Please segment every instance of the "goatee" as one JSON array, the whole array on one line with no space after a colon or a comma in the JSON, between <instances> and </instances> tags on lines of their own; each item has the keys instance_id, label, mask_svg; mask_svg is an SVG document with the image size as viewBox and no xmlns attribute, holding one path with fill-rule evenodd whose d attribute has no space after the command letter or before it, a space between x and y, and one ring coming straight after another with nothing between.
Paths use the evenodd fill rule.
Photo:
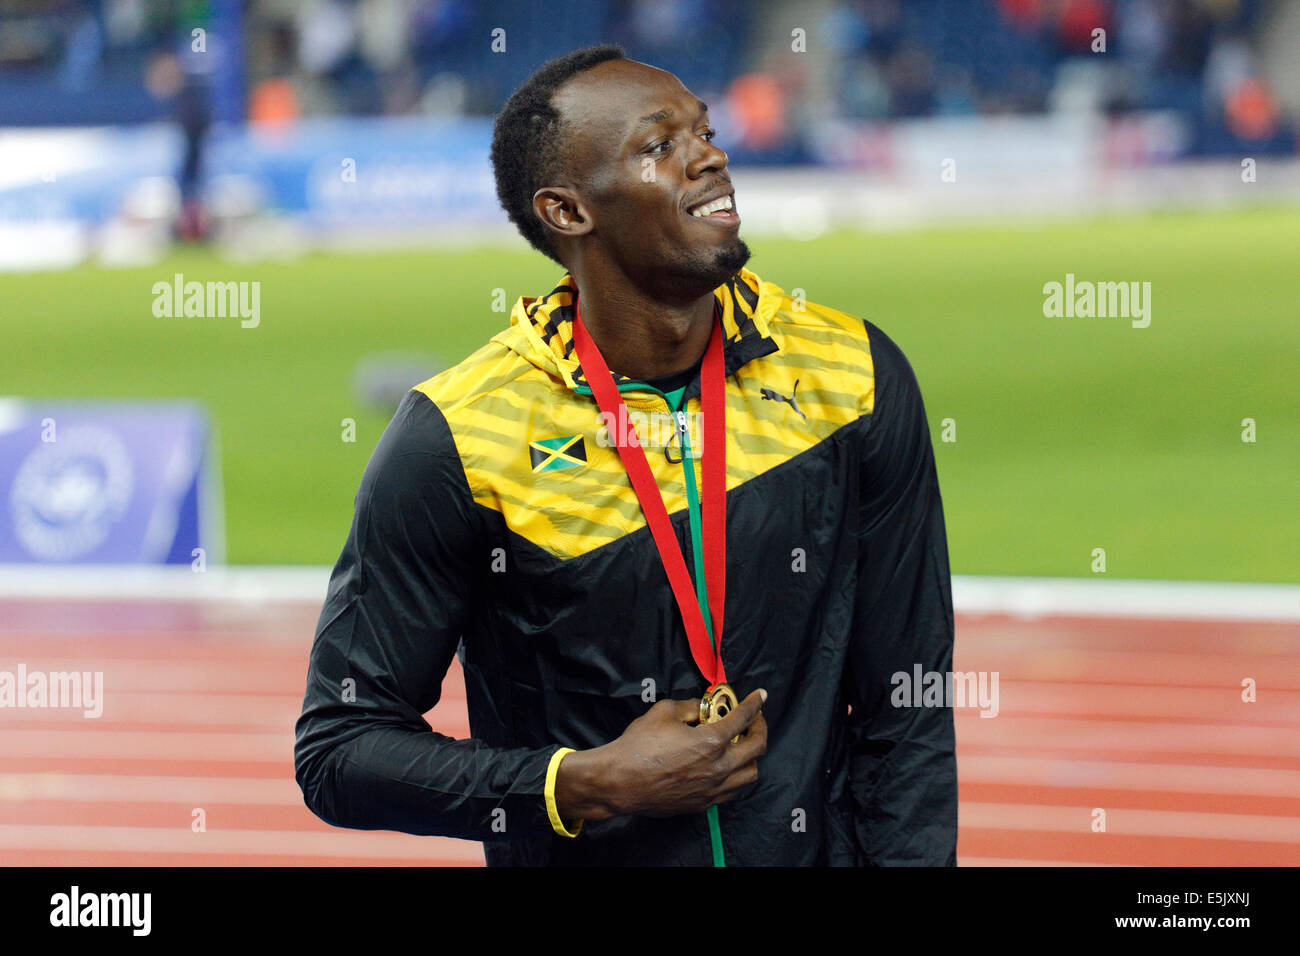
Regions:
<instances>
[{"instance_id":1,"label":"goatee","mask_svg":"<svg viewBox=\"0 0 1300 956\"><path fill-rule=\"evenodd\" d=\"M686 260L677 272L674 290L681 299L689 300L712 291L734 277L747 263L751 257L751 251L743 240L737 237L708 255L694 256Z\"/></svg>"}]
</instances>

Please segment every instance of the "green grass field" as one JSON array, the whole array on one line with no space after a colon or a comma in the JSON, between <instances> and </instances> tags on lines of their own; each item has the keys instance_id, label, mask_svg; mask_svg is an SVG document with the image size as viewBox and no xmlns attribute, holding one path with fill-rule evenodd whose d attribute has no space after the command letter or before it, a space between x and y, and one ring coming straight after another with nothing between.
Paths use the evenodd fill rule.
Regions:
<instances>
[{"instance_id":1,"label":"green grass field","mask_svg":"<svg viewBox=\"0 0 1300 956\"><path fill-rule=\"evenodd\" d=\"M1018 228L965 227L887 235L839 234L809 243L755 239L751 267L765 279L876 323L904 347L922 384L937 452L955 573L1091 576L1092 550L1106 549L1108 578L1296 581L1300 575L1297 516L1300 512L1300 299L1296 274L1297 214L1283 209L1219 214L1181 214ZM530 250L467 249L347 256L318 254L297 261L234 265L203 251L185 251L149 268L0 276L0 393L40 397L188 397L206 404L218 428L223 466L229 560L234 563L333 563L346 535L357 481L388 416L362 408L351 387L354 362L368 351L411 349L459 362L509 321L491 308L493 288L504 287L508 300L549 290L561 271ZM188 280L261 281L261 325L244 330L237 319L154 318L151 286L178 271ZM1124 318L1044 318L1042 286L1067 274L1098 281L1150 281L1152 324L1137 330ZM341 441L341 419L357 419L357 442ZM956 442L940 442L941 420L956 421ZM1256 420L1257 442L1242 442L1244 418Z\"/></svg>"}]
</instances>

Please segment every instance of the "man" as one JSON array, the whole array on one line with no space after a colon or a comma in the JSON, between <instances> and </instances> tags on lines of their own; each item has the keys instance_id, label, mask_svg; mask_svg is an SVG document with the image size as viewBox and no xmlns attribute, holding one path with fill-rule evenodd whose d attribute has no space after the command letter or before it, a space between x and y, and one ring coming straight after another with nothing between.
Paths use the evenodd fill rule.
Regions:
<instances>
[{"instance_id":1,"label":"man","mask_svg":"<svg viewBox=\"0 0 1300 956\"><path fill-rule=\"evenodd\" d=\"M510 98L497 121L492 156L502 205L531 244L568 270L551 293L517 301L510 326L464 361L409 392L370 459L318 627L294 757L307 806L331 824L484 840L488 864L955 865L956 778L951 708L891 706L892 674L951 670L953 624L942 508L920 390L902 353L872 324L801 300L750 273L725 154L714 144L705 106L674 77L603 45L549 62ZM458 741L431 731L425 720L460 644L473 738Z\"/></svg>"}]
</instances>

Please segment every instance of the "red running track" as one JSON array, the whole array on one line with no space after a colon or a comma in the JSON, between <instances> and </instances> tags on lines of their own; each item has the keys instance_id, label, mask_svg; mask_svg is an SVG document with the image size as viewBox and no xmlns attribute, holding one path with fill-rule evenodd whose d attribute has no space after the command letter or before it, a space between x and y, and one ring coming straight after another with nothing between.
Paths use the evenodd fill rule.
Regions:
<instances>
[{"instance_id":1,"label":"red running track","mask_svg":"<svg viewBox=\"0 0 1300 956\"><path fill-rule=\"evenodd\" d=\"M998 713L984 718L977 704L957 710L960 804L959 860L962 865L1300 865L1300 627L1293 623L1174 621L1060 618L959 617L956 670L998 673ZM0 671L103 671L106 703L97 720L69 710L0 708L0 865L482 865L481 845L467 841L331 828L306 810L292 773L293 725L300 707L316 606L272 604L0 601ZM443 734L468 736L462 675L454 660L441 702L427 718ZM1242 701L1244 678L1255 681L1257 702ZM203 810L206 830L193 830L194 810Z\"/></svg>"}]
</instances>

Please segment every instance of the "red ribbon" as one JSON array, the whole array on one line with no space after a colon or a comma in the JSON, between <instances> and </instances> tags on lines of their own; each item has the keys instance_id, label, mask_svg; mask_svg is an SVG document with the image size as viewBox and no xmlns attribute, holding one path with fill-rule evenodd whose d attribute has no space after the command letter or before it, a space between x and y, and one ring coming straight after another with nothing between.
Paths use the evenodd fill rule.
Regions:
<instances>
[{"instance_id":1,"label":"red ribbon","mask_svg":"<svg viewBox=\"0 0 1300 956\"><path fill-rule=\"evenodd\" d=\"M703 451L702 542L708 604L715 637L712 644L677 540L673 532L661 494L614 380L599 350L582 323L575 292L574 343L578 358L601 411L616 424L615 442L650 529L683 618L693 658L709 684L708 690L727 680L720 653L725 595L726 510L725 505L725 385L721 319L715 307L712 335L701 366L702 434Z\"/></svg>"}]
</instances>

